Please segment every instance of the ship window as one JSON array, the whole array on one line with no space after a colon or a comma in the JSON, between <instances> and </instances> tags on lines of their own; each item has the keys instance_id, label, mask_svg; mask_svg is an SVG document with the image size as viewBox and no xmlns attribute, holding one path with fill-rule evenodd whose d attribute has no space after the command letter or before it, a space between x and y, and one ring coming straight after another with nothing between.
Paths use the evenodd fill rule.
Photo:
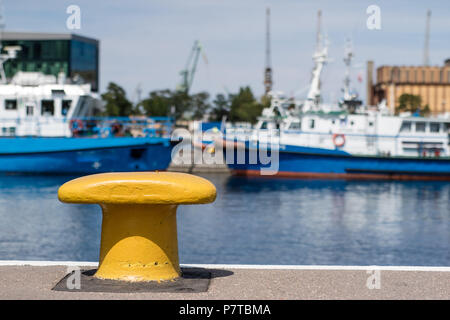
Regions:
<instances>
[{"instance_id":1,"label":"ship window","mask_svg":"<svg viewBox=\"0 0 450 320\"><path fill-rule=\"evenodd\" d=\"M400 130L400 132L411 132L411 122L407 121L406 121L402 123Z\"/></svg>"},{"instance_id":2,"label":"ship window","mask_svg":"<svg viewBox=\"0 0 450 320\"><path fill-rule=\"evenodd\" d=\"M16 128L14 127L3 127L2 130L2 134L6 136L14 136L16 131Z\"/></svg>"},{"instance_id":3,"label":"ship window","mask_svg":"<svg viewBox=\"0 0 450 320\"><path fill-rule=\"evenodd\" d=\"M62 103L61 114L64 116L66 116L71 106L72 100L63 100Z\"/></svg>"},{"instance_id":4,"label":"ship window","mask_svg":"<svg viewBox=\"0 0 450 320\"><path fill-rule=\"evenodd\" d=\"M52 94L55 95L65 95L65 91L60 89L52 89Z\"/></svg>"},{"instance_id":5,"label":"ship window","mask_svg":"<svg viewBox=\"0 0 450 320\"><path fill-rule=\"evenodd\" d=\"M33 113L34 109L33 106L26 106L26 115L28 116L32 116L34 112Z\"/></svg>"},{"instance_id":6,"label":"ship window","mask_svg":"<svg viewBox=\"0 0 450 320\"><path fill-rule=\"evenodd\" d=\"M446 132L450 133L450 123L445 123L444 126L444 132Z\"/></svg>"},{"instance_id":7,"label":"ship window","mask_svg":"<svg viewBox=\"0 0 450 320\"><path fill-rule=\"evenodd\" d=\"M262 129L267 129L267 122L266 121L262 123L261 128Z\"/></svg>"},{"instance_id":8,"label":"ship window","mask_svg":"<svg viewBox=\"0 0 450 320\"><path fill-rule=\"evenodd\" d=\"M310 119L310 128L313 129L314 129L315 125L315 120L314 119Z\"/></svg>"},{"instance_id":9,"label":"ship window","mask_svg":"<svg viewBox=\"0 0 450 320\"><path fill-rule=\"evenodd\" d=\"M15 99L6 99L5 102L5 110L16 110L17 108L17 100Z\"/></svg>"},{"instance_id":10,"label":"ship window","mask_svg":"<svg viewBox=\"0 0 450 320\"><path fill-rule=\"evenodd\" d=\"M34 59L39 60L41 57L41 43L39 42L35 42L37 43L34 43L33 53Z\"/></svg>"},{"instance_id":11,"label":"ship window","mask_svg":"<svg viewBox=\"0 0 450 320\"><path fill-rule=\"evenodd\" d=\"M289 127L289 129L301 129L301 125L300 122L292 122Z\"/></svg>"},{"instance_id":12,"label":"ship window","mask_svg":"<svg viewBox=\"0 0 450 320\"><path fill-rule=\"evenodd\" d=\"M416 126L416 132L425 132L426 124L427 123L421 122L416 122L415 128Z\"/></svg>"},{"instance_id":13,"label":"ship window","mask_svg":"<svg viewBox=\"0 0 450 320\"><path fill-rule=\"evenodd\" d=\"M430 123L430 132L437 133L439 132L440 127L440 123Z\"/></svg>"},{"instance_id":14,"label":"ship window","mask_svg":"<svg viewBox=\"0 0 450 320\"><path fill-rule=\"evenodd\" d=\"M373 122L369 122L369 126L373 126Z\"/></svg>"},{"instance_id":15,"label":"ship window","mask_svg":"<svg viewBox=\"0 0 450 320\"><path fill-rule=\"evenodd\" d=\"M52 100L42 100L41 103L41 114L44 115L54 115L54 101Z\"/></svg>"}]
</instances>

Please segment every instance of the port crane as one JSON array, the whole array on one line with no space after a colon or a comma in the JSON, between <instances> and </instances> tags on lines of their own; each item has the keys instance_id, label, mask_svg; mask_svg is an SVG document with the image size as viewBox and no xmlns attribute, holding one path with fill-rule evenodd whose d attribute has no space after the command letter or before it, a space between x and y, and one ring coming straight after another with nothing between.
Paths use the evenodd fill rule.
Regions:
<instances>
[{"instance_id":1,"label":"port crane","mask_svg":"<svg viewBox=\"0 0 450 320\"><path fill-rule=\"evenodd\" d=\"M197 66L199 57L202 50L199 40L196 40L189 55L185 68L185 69L180 72L181 78L182 76L181 82L177 87L178 91L188 94L193 82L193 81Z\"/></svg>"}]
</instances>

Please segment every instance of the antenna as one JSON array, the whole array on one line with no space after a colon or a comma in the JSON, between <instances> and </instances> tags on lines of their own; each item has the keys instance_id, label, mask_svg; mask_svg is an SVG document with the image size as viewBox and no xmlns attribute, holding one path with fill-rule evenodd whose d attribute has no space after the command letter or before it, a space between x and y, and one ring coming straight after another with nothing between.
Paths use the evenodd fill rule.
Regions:
<instances>
[{"instance_id":1,"label":"antenna","mask_svg":"<svg viewBox=\"0 0 450 320\"><path fill-rule=\"evenodd\" d=\"M426 25L425 40L424 49L423 64L424 66L428 66L429 64L429 48L430 28L431 12L429 9L427 12Z\"/></svg>"},{"instance_id":2,"label":"antenna","mask_svg":"<svg viewBox=\"0 0 450 320\"><path fill-rule=\"evenodd\" d=\"M343 60L346 66L346 69L344 81L344 89L343 87L344 93L344 99L349 101L350 97L350 85L351 79L350 81L351 63L352 59L354 55L353 53L352 42L350 38L346 39L345 51L345 55Z\"/></svg>"},{"instance_id":3,"label":"antenna","mask_svg":"<svg viewBox=\"0 0 450 320\"><path fill-rule=\"evenodd\" d=\"M264 76L264 80L265 92L266 96L272 89L272 85L273 83L272 79L272 75L270 47L270 9L271 8L267 7L266 12L266 66Z\"/></svg>"},{"instance_id":4,"label":"antenna","mask_svg":"<svg viewBox=\"0 0 450 320\"><path fill-rule=\"evenodd\" d=\"M0 0L0 52L1 54L2 44L3 34L5 26L4 13L4 11L3 2Z\"/></svg>"},{"instance_id":5,"label":"antenna","mask_svg":"<svg viewBox=\"0 0 450 320\"><path fill-rule=\"evenodd\" d=\"M316 48L318 51L321 47L321 18L322 14L321 10L318 10L317 17L317 25L316 42Z\"/></svg>"},{"instance_id":6,"label":"antenna","mask_svg":"<svg viewBox=\"0 0 450 320\"><path fill-rule=\"evenodd\" d=\"M138 83L137 87L136 88L136 100L137 98L136 104L140 103L141 102L142 88L142 83Z\"/></svg>"},{"instance_id":7,"label":"antenna","mask_svg":"<svg viewBox=\"0 0 450 320\"><path fill-rule=\"evenodd\" d=\"M322 47L321 21L321 10L318 11L317 36L316 49L313 55L314 67L312 72L312 76L308 93L307 98L303 106L303 112L308 111L319 108L319 105L321 101L321 94L320 90L321 84L320 78L324 65L329 61L328 56L328 46L329 44L326 37Z\"/></svg>"}]
</instances>

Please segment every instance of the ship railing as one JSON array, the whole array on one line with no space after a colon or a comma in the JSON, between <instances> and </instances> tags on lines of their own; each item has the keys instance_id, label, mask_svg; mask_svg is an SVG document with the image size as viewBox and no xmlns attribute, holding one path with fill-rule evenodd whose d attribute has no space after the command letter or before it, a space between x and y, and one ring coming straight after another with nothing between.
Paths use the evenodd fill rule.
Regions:
<instances>
[{"instance_id":1,"label":"ship railing","mask_svg":"<svg viewBox=\"0 0 450 320\"><path fill-rule=\"evenodd\" d=\"M124 136L135 137L155 137L170 138L172 131L173 123L173 119L168 117L86 117L82 118L78 117L74 117L67 121L73 136L85 136L114 137L120 137Z\"/></svg>"},{"instance_id":2,"label":"ship railing","mask_svg":"<svg viewBox=\"0 0 450 320\"><path fill-rule=\"evenodd\" d=\"M395 155L431 157L446 157L450 156L450 134L446 132L441 132L434 134L426 133L422 134L400 135L378 134L371 134L363 132L344 132L340 133L345 139L343 145L336 145L334 138L336 134L332 132L313 132L300 130L254 129L249 131L245 130L231 130L227 129L226 136L226 140L255 141L270 143L274 143L299 145L307 147L343 150L351 153L390 156Z\"/></svg>"},{"instance_id":3,"label":"ship railing","mask_svg":"<svg viewBox=\"0 0 450 320\"><path fill-rule=\"evenodd\" d=\"M8 118L0 119L0 136L45 136L86 137L106 138L117 137L151 137L170 138L173 128L174 123L173 118L167 117L74 117L70 118L40 117L25 117L23 118Z\"/></svg>"}]
</instances>

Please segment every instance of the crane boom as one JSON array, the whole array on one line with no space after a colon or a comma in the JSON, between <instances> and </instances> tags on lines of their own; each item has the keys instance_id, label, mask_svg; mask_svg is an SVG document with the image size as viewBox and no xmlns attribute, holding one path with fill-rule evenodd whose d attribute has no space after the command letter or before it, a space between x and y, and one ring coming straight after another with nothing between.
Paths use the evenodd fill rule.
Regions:
<instances>
[{"instance_id":1,"label":"crane boom","mask_svg":"<svg viewBox=\"0 0 450 320\"><path fill-rule=\"evenodd\" d=\"M178 85L177 90L183 92L188 93L192 85L197 66L200 53L202 48L198 40L196 40L189 55L185 68L185 69L180 72L180 74L182 77L181 83Z\"/></svg>"}]
</instances>

